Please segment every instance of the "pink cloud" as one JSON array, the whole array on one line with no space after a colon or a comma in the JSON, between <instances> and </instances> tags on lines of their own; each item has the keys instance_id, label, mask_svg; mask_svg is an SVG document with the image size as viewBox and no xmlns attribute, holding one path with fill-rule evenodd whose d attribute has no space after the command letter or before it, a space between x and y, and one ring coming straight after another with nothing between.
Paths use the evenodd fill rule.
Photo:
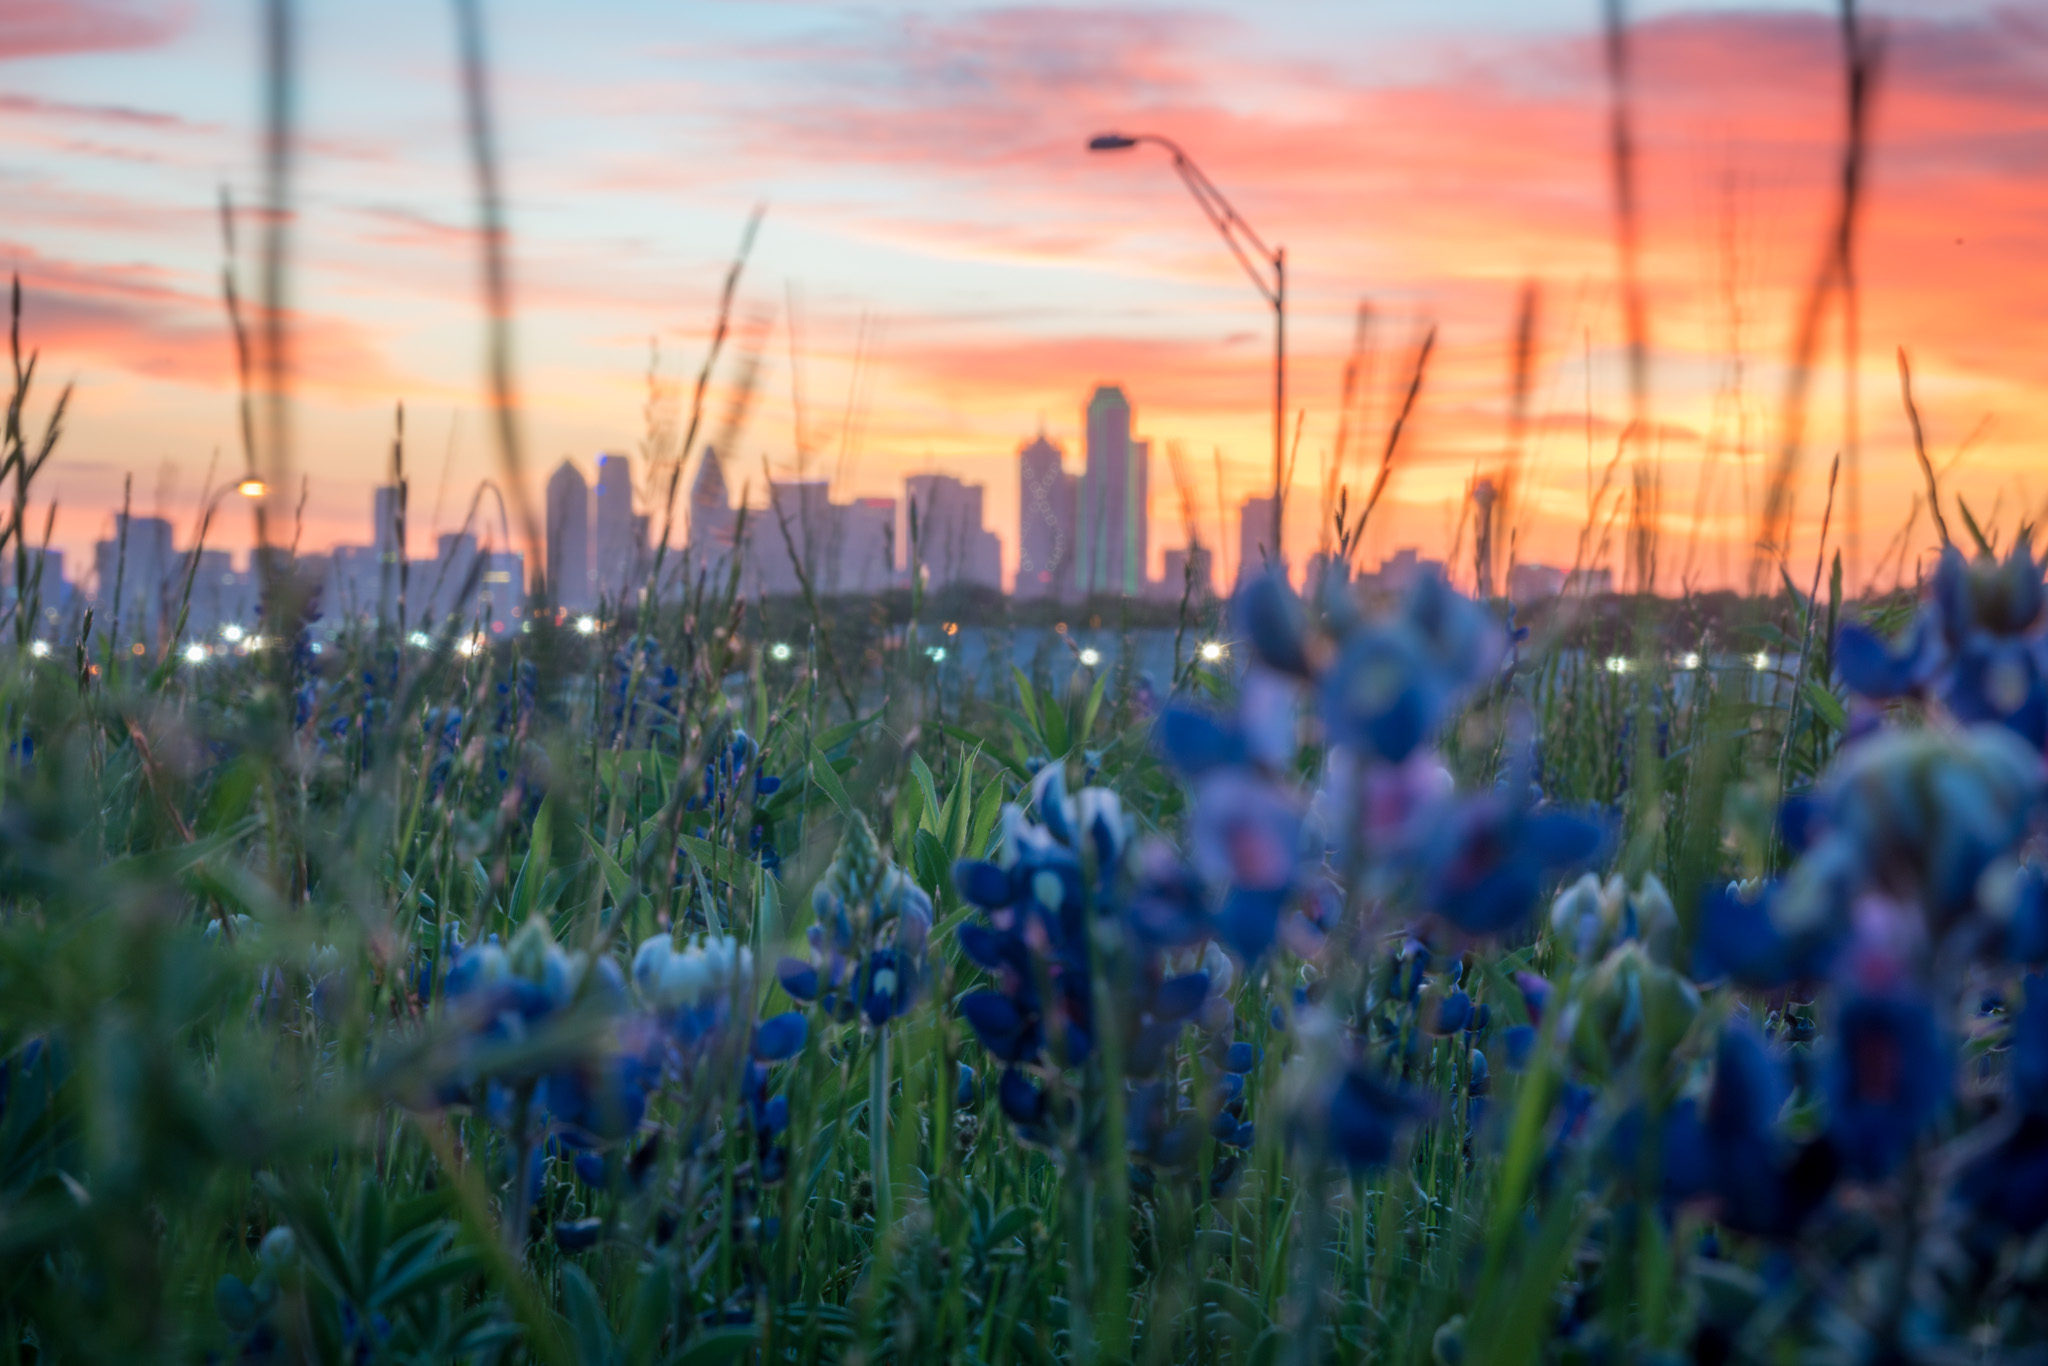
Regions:
<instances>
[{"instance_id":1,"label":"pink cloud","mask_svg":"<svg viewBox=\"0 0 2048 1366\"><path fill-rule=\"evenodd\" d=\"M151 14L119 0L6 0L0 7L0 60L80 54L151 47L169 40L183 29L188 17L187 6L178 3Z\"/></svg>"}]
</instances>

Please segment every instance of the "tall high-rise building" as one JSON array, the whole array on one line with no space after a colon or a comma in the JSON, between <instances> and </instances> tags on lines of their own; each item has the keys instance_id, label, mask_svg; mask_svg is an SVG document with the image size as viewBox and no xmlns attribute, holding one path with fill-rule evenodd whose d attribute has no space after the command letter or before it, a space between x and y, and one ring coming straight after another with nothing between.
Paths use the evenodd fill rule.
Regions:
<instances>
[{"instance_id":1,"label":"tall high-rise building","mask_svg":"<svg viewBox=\"0 0 2048 1366\"><path fill-rule=\"evenodd\" d=\"M1082 593L1138 597L1147 582L1149 444L1131 438L1131 406L1118 386L1097 387L1088 405L1086 466L1078 496L1077 584Z\"/></svg>"},{"instance_id":2,"label":"tall high-rise building","mask_svg":"<svg viewBox=\"0 0 2048 1366\"><path fill-rule=\"evenodd\" d=\"M383 618L394 619L407 552L407 486L402 483L376 487L373 497L373 545L376 567L374 580L356 585L356 593L366 609Z\"/></svg>"},{"instance_id":3,"label":"tall high-rise building","mask_svg":"<svg viewBox=\"0 0 2048 1366\"><path fill-rule=\"evenodd\" d=\"M713 446L704 447L690 490L686 543L699 567L713 568L727 560L732 551L737 519L718 453Z\"/></svg>"},{"instance_id":4,"label":"tall high-rise building","mask_svg":"<svg viewBox=\"0 0 2048 1366\"><path fill-rule=\"evenodd\" d=\"M166 596L176 572L171 527L167 519L116 514L114 538L95 543L95 568L97 583L96 624L103 619L110 634L118 624L117 649L140 643L146 651L155 647L165 611Z\"/></svg>"},{"instance_id":5,"label":"tall high-rise building","mask_svg":"<svg viewBox=\"0 0 2048 1366\"><path fill-rule=\"evenodd\" d=\"M1156 585L1158 597L1168 601L1178 601L1187 593L1195 603L1202 603L1214 592L1212 557L1209 547L1198 545L1191 548L1168 549L1164 553L1163 575ZM1189 584L1191 560L1193 582L1191 590Z\"/></svg>"},{"instance_id":6,"label":"tall high-rise building","mask_svg":"<svg viewBox=\"0 0 2048 1366\"><path fill-rule=\"evenodd\" d=\"M1272 544L1274 499L1269 495L1246 498L1241 506L1239 521L1239 549L1236 569L1237 581L1240 585L1263 572L1270 566L1276 566L1285 571L1285 564L1276 555Z\"/></svg>"},{"instance_id":7,"label":"tall high-rise building","mask_svg":"<svg viewBox=\"0 0 2048 1366\"><path fill-rule=\"evenodd\" d=\"M913 571L921 567L928 575L928 585L935 589L956 583L1000 589L1000 540L983 526L983 488L944 474L911 475L906 481L907 498L916 509L918 524Z\"/></svg>"},{"instance_id":8,"label":"tall high-rise building","mask_svg":"<svg viewBox=\"0 0 2048 1366\"><path fill-rule=\"evenodd\" d=\"M1073 589L1075 564L1077 480L1064 469L1062 452L1041 433L1019 452L1019 559L1014 592L1021 597L1066 597Z\"/></svg>"},{"instance_id":9,"label":"tall high-rise building","mask_svg":"<svg viewBox=\"0 0 2048 1366\"><path fill-rule=\"evenodd\" d=\"M546 589L554 605L577 611L591 605L590 524L588 484L572 462L565 459L546 483Z\"/></svg>"},{"instance_id":10,"label":"tall high-rise building","mask_svg":"<svg viewBox=\"0 0 2048 1366\"><path fill-rule=\"evenodd\" d=\"M596 585L596 596L616 604L624 599L639 586L634 581L645 545L636 544L630 460L619 454L602 454L598 457L594 520Z\"/></svg>"},{"instance_id":11,"label":"tall high-rise building","mask_svg":"<svg viewBox=\"0 0 2048 1366\"><path fill-rule=\"evenodd\" d=\"M833 593L877 593L889 588L895 576L894 551L897 512L896 499L866 496L836 510L840 528L833 562L825 591Z\"/></svg>"},{"instance_id":12,"label":"tall high-rise building","mask_svg":"<svg viewBox=\"0 0 2048 1366\"><path fill-rule=\"evenodd\" d=\"M745 579L761 593L773 595L796 594L807 580L815 593L826 591L820 571L829 562L838 529L835 505L830 502L828 482L821 480L771 480L768 507L761 511L744 547ZM802 578L798 577L797 562L802 564Z\"/></svg>"}]
</instances>

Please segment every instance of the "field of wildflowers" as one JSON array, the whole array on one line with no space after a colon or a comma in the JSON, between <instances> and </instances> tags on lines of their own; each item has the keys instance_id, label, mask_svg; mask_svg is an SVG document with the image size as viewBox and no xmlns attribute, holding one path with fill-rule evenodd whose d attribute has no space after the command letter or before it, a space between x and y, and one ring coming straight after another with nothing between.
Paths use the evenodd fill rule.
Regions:
<instances>
[{"instance_id":1,"label":"field of wildflowers","mask_svg":"<svg viewBox=\"0 0 2048 1366\"><path fill-rule=\"evenodd\" d=\"M1695 599L1611 599L1593 633L1566 606L1527 623L1428 574L1397 595L1351 579L1345 553L1304 590L1255 573L1229 604L1183 601L1169 679L1075 648L1004 675L960 679L920 644L924 601L743 603L736 576L689 563L580 630L540 604L528 631L489 645L448 622L392 620L315 643L312 599L289 554L265 545L261 634L241 653L188 663L176 626L147 654L118 653L88 613L71 640L39 640L32 486L55 448L63 404L36 435L16 294L14 389L0 461L0 551L12 559L0 679L0 1348L12 1362L661 1363L1327 1363L2042 1363L2048 1356L2048 592L2027 525L2002 549L1971 521L1918 591L1845 602L1840 558L1802 594L1784 561L1790 446L1757 540L1784 588L1705 611ZM504 472L518 490L502 245L476 5L459 3ZM272 53L271 207L286 204L288 79ZM1862 85L1853 81L1840 250L1853 239ZM265 320L281 318L283 211L267 217ZM230 271L227 300L248 386L251 366Z\"/></svg>"},{"instance_id":2,"label":"field of wildflowers","mask_svg":"<svg viewBox=\"0 0 2048 1366\"><path fill-rule=\"evenodd\" d=\"M2040 1361L2048 1345L2048 938L2048 877L2038 861L2048 700L2044 580L2024 538L2006 554L1948 546L1922 595L1853 606L1788 590L1680 659L1664 646L1679 609L1649 601L1619 666L1429 577L1391 598L1332 571L1304 597L1272 575L1198 617L1170 682L1079 662L941 690L912 614L828 687L818 645L770 653L727 581L625 606L589 635L550 624L483 650L362 627L316 654L288 561L273 562L264 649L188 668L176 645L131 661L94 644L32 652L22 610L0 679L0 1334L19 1361L1063 1362ZM23 494L38 462L16 406L8 458Z\"/></svg>"}]
</instances>

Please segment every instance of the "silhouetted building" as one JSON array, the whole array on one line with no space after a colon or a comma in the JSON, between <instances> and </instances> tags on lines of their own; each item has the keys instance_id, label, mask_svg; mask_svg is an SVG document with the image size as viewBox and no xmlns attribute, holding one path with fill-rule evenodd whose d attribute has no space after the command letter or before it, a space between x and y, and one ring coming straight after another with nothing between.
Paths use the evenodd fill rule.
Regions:
<instances>
[{"instance_id":1,"label":"silhouetted building","mask_svg":"<svg viewBox=\"0 0 2048 1366\"><path fill-rule=\"evenodd\" d=\"M617 604L637 589L645 545L644 532L637 535L630 461L621 454L601 454L598 458L594 521L595 597Z\"/></svg>"},{"instance_id":2,"label":"silhouetted building","mask_svg":"<svg viewBox=\"0 0 2048 1366\"><path fill-rule=\"evenodd\" d=\"M698 567L717 570L728 562L733 549L737 519L717 450L707 445L703 450L690 492L686 543Z\"/></svg>"},{"instance_id":3,"label":"silhouetted building","mask_svg":"<svg viewBox=\"0 0 2048 1366\"><path fill-rule=\"evenodd\" d=\"M590 516L588 484L574 464L565 459L548 481L546 489L546 589L554 605L571 610L581 610L592 604L592 572L590 556Z\"/></svg>"},{"instance_id":4,"label":"silhouetted building","mask_svg":"<svg viewBox=\"0 0 2048 1366\"><path fill-rule=\"evenodd\" d=\"M839 526L835 556L827 572L827 593L876 593L886 590L895 580L894 548L897 516L897 501L891 498L869 497L856 499L852 504L836 509Z\"/></svg>"},{"instance_id":5,"label":"silhouetted building","mask_svg":"<svg viewBox=\"0 0 2048 1366\"><path fill-rule=\"evenodd\" d=\"M1241 585L1250 578L1265 572L1269 565L1277 565L1284 573L1285 565L1276 556L1273 541L1274 521L1274 499L1269 495L1248 498L1241 504L1239 518L1239 544L1237 568L1237 583Z\"/></svg>"},{"instance_id":6,"label":"silhouetted building","mask_svg":"<svg viewBox=\"0 0 2048 1366\"><path fill-rule=\"evenodd\" d=\"M1193 601L1200 602L1214 594L1212 555L1208 547L1197 545L1191 548L1173 548L1165 551L1162 577L1156 585L1157 596L1168 601L1178 601L1187 593ZM1188 581L1191 560L1193 571L1193 581L1191 595Z\"/></svg>"},{"instance_id":7,"label":"silhouetted building","mask_svg":"<svg viewBox=\"0 0 2048 1366\"><path fill-rule=\"evenodd\" d=\"M1042 434L1019 451L1019 560L1015 583L1016 596L1063 598L1071 594L1074 583L1078 480L1064 469L1062 452Z\"/></svg>"},{"instance_id":8,"label":"silhouetted building","mask_svg":"<svg viewBox=\"0 0 2048 1366\"><path fill-rule=\"evenodd\" d=\"M1552 566L1535 563L1517 563L1510 569L1507 580L1508 597L1516 604L1527 604L1558 596L1563 590L1566 577L1565 571Z\"/></svg>"},{"instance_id":9,"label":"silhouetted building","mask_svg":"<svg viewBox=\"0 0 2048 1366\"><path fill-rule=\"evenodd\" d=\"M140 643L145 654L155 649L163 626L169 586L176 568L170 523L164 519L117 514L115 537L95 543L96 608L95 630L105 629L113 638L117 649L130 649Z\"/></svg>"},{"instance_id":10,"label":"silhouetted building","mask_svg":"<svg viewBox=\"0 0 2048 1366\"><path fill-rule=\"evenodd\" d=\"M1147 564L1149 445L1131 438L1131 406L1119 387L1103 386L1096 390L1087 407L1087 464L1078 494L1077 581L1080 593L1138 596L1146 586Z\"/></svg>"},{"instance_id":11,"label":"silhouetted building","mask_svg":"<svg viewBox=\"0 0 2048 1366\"><path fill-rule=\"evenodd\" d=\"M998 589L1001 581L1000 544L998 538L983 527L983 489L946 474L911 475L906 481L907 497L916 510L919 525L912 571L925 570L932 590L959 583Z\"/></svg>"}]
</instances>

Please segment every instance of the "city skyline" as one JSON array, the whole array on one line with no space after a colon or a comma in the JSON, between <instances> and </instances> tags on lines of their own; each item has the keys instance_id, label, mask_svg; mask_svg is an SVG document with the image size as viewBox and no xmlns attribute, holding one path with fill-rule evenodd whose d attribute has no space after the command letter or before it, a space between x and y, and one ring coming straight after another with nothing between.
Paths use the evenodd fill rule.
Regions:
<instances>
[{"instance_id":1,"label":"city skyline","mask_svg":"<svg viewBox=\"0 0 2048 1366\"><path fill-rule=\"evenodd\" d=\"M1528 465L1500 545L1565 562L1587 517L1583 446L1611 447L1631 409L1605 158L1606 97L1594 6L1448 2L1419 15L1314 13L1315 24L1258 23L1207 0L1174 20L1140 4L1062 11L717 5L561 27L542 7L516 0L491 12L502 125L520 410L531 504L563 452L641 451L648 382L687 386L703 356L720 288L752 204L772 204L735 300L744 335L712 378L707 415L716 423L757 353L756 405L727 475L758 488L761 451L827 450L837 497L888 496L920 469L981 483L1014 573L1015 485L995 476L1043 411L1051 439L1081 449L1074 393L1113 378L1141 402L1144 438L1186 451L1205 529L1271 483L1266 319L1168 169L1156 159L1087 157L1085 139L1109 126L1171 134L1289 256L1289 398L1306 415L1290 506L1317 502L1347 416L1354 499L1423 324L1439 327L1429 374L1384 508L1421 543L1448 554L1473 465L1505 444L1517 299L1525 282L1541 290L1528 383ZM133 508L189 526L206 469L239 475L237 379L219 297L219 188L251 206L261 179L247 14L219 0L140 13L110 1L105 20L0 29L10 91L0 133L27 184L1 237L24 278L24 344L42 349L42 374L79 383L48 483L61 508L55 542L82 563L133 482ZM1786 362L1836 182L1839 94L1830 8L1816 1L1766 6L1649 5L1635 28L1643 287L1667 539L1697 546L1696 580L1738 581L1778 432ZM499 467L483 370L469 186L442 16L375 1L327 18L312 70L292 274L296 404L292 469L272 472L274 524L293 522L301 472L315 478L301 544L340 544L387 463L394 405L405 402L419 526ZM2014 12L1966 0L1932 9L1878 6L1891 37L1859 245L1859 485L1846 482L1836 524L1871 568L1920 483L1895 382L1894 347L1913 351L1930 449L1974 508L2033 506L2027 475L2048 430L2048 324L2024 303L2044 281L2033 239L2042 190L2010 168L2048 131L2048 100ZM1795 503L1794 559L1810 557L1848 388L1833 340L1816 373ZM1360 301L1373 307L1373 380L1353 415L1338 411ZM1154 553L1181 520L1170 479L1150 487ZM394 89L384 54L400 34L419 51ZM247 523L231 517L214 534L243 548Z\"/></svg>"}]
</instances>

